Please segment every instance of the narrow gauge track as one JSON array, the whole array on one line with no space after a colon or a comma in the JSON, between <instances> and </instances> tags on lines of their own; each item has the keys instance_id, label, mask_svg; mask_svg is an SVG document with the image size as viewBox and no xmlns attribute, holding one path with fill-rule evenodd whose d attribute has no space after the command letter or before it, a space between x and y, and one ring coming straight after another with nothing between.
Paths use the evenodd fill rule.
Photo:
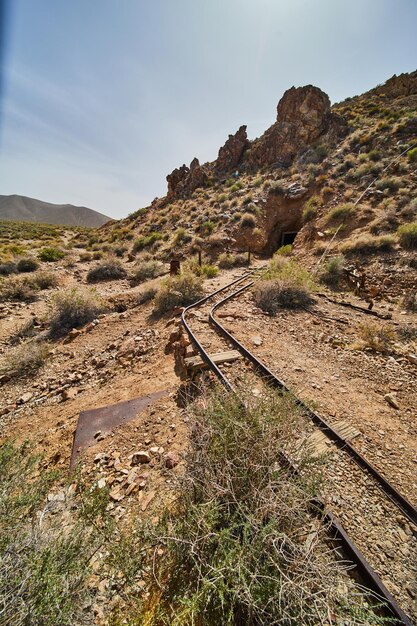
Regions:
<instances>
[{"instance_id":1,"label":"narrow gauge track","mask_svg":"<svg viewBox=\"0 0 417 626\"><path fill-rule=\"evenodd\" d=\"M229 391L237 392L235 383L242 379L241 364L232 367L233 383L230 375L224 374L225 364L220 367L211 359L208 349L212 352L224 350L225 341L239 351L253 366L255 373L267 384L288 392L286 385L254 355L224 328L214 315L215 311L232 299L237 297L251 286L257 270L247 273L188 307L183 311L182 322L193 345L209 368ZM417 510L348 442L342 437L321 417L296 398L297 403L311 422L328 436L337 448L337 463L344 464L352 477L355 486L363 503L362 507L372 517L374 510L384 510L387 524L391 523L398 526L398 509L412 524L417 525ZM333 513L327 510L320 503L324 518L330 526L332 537L355 565L356 570L371 590L383 599L398 624L412 626L412 622L386 587L379 576L347 533ZM396 589L401 583L401 572L404 581L403 559L401 554L399 564L394 557L393 577L387 577ZM410 555L407 571L412 571L413 556L417 560L417 546L414 545L414 554ZM344 490L344 480L332 481L332 488ZM349 511L354 519L356 517L356 501ZM372 477L372 481L362 479L365 472ZM204 340L197 339L197 332L205 336ZM193 318L193 330L190 325L189 318ZM355 530L354 523L348 530ZM381 489L387 497L383 498ZM199 331L195 330L195 326L199 326Z\"/></svg>"}]
</instances>

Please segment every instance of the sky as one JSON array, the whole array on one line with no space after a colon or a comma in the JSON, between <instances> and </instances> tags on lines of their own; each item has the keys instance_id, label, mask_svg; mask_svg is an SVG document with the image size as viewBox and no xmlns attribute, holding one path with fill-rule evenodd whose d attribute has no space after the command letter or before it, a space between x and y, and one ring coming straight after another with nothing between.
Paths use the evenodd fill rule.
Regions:
<instances>
[{"instance_id":1,"label":"sky","mask_svg":"<svg viewBox=\"0 0 417 626\"><path fill-rule=\"evenodd\" d=\"M242 124L247 124L249 138L257 137L276 120L276 104L288 87L316 84L335 102L366 91L396 74L417 69L417 0L0 0L0 195L20 194L51 202L87 206L118 219L166 194L166 174L197 156L202 163L216 159L219 146Z\"/></svg>"}]
</instances>

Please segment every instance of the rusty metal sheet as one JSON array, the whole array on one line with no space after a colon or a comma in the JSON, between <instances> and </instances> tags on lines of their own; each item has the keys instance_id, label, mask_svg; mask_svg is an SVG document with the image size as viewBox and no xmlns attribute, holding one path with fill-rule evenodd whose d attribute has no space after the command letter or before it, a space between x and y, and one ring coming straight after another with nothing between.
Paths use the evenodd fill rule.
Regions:
<instances>
[{"instance_id":1,"label":"rusty metal sheet","mask_svg":"<svg viewBox=\"0 0 417 626\"><path fill-rule=\"evenodd\" d=\"M107 434L117 427L133 419L145 409L157 400L168 395L168 390L161 390L147 395L110 405L80 412L79 418L74 436L70 467L73 467L77 459L78 454L84 449L96 442L94 436L99 430L103 434Z\"/></svg>"}]
</instances>

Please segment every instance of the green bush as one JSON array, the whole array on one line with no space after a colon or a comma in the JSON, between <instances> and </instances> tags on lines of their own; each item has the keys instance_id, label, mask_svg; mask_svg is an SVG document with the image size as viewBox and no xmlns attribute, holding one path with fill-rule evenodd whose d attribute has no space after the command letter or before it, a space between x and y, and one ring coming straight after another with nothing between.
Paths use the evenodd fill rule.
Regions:
<instances>
[{"instance_id":1,"label":"green bush","mask_svg":"<svg viewBox=\"0 0 417 626\"><path fill-rule=\"evenodd\" d=\"M417 162L417 147L416 147L407 152L407 156L410 163L414 163Z\"/></svg>"},{"instance_id":2,"label":"green bush","mask_svg":"<svg viewBox=\"0 0 417 626\"><path fill-rule=\"evenodd\" d=\"M87 283L93 283L114 280L119 280L124 278L128 275L126 271L121 264L117 259L107 259L100 264L93 268L88 271L87 276Z\"/></svg>"},{"instance_id":3,"label":"green bush","mask_svg":"<svg viewBox=\"0 0 417 626\"><path fill-rule=\"evenodd\" d=\"M198 231L204 236L208 236L212 234L215 229L216 225L213 221L209 220L207 220L200 225Z\"/></svg>"},{"instance_id":4,"label":"green bush","mask_svg":"<svg viewBox=\"0 0 417 626\"><path fill-rule=\"evenodd\" d=\"M417 222L413 222L413 223L401 225L397 231L399 238L400 245L404 248L410 250L417 249Z\"/></svg>"},{"instance_id":5,"label":"green bush","mask_svg":"<svg viewBox=\"0 0 417 626\"><path fill-rule=\"evenodd\" d=\"M395 177L386 177L376 182L376 190L388 190L392 192L397 190L403 186L403 182L401 178Z\"/></svg>"},{"instance_id":6,"label":"green bush","mask_svg":"<svg viewBox=\"0 0 417 626\"><path fill-rule=\"evenodd\" d=\"M303 223L310 221L316 217L320 200L317 196L312 196L304 205L302 217L303 219Z\"/></svg>"},{"instance_id":7,"label":"green bush","mask_svg":"<svg viewBox=\"0 0 417 626\"><path fill-rule=\"evenodd\" d=\"M35 259L31 258L23 258L18 261L16 268L17 267L18 272L25 273L27 273L34 272L39 266L38 262Z\"/></svg>"},{"instance_id":8,"label":"green bush","mask_svg":"<svg viewBox=\"0 0 417 626\"><path fill-rule=\"evenodd\" d=\"M132 276L130 279L132 285L134 286L139 284L147 280L155 278L161 274L163 269L163 265L159 262L154 260L149 260L141 263L136 267Z\"/></svg>"},{"instance_id":9,"label":"green bush","mask_svg":"<svg viewBox=\"0 0 417 626\"><path fill-rule=\"evenodd\" d=\"M137 239L135 241L133 245L133 252L136 253L152 245L156 242L162 239L162 234L158 232L151 232L150 234L145 236L141 236Z\"/></svg>"},{"instance_id":10,"label":"green bush","mask_svg":"<svg viewBox=\"0 0 417 626\"><path fill-rule=\"evenodd\" d=\"M319 274L319 281L324 284L333 287L338 287L343 276L343 269L345 261L344 256L337 256L328 260L324 267Z\"/></svg>"},{"instance_id":11,"label":"green bush","mask_svg":"<svg viewBox=\"0 0 417 626\"><path fill-rule=\"evenodd\" d=\"M64 335L72 329L80 327L92 321L105 310L104 304L93 290L79 290L74 288L56 294L53 303L53 307L49 318L50 334L54 337Z\"/></svg>"},{"instance_id":12,"label":"green bush","mask_svg":"<svg viewBox=\"0 0 417 626\"><path fill-rule=\"evenodd\" d=\"M327 214L326 219L328 222L333 221L345 221L349 217L356 211L355 206L351 203L345 203L339 205L335 207Z\"/></svg>"},{"instance_id":13,"label":"green bush","mask_svg":"<svg viewBox=\"0 0 417 626\"><path fill-rule=\"evenodd\" d=\"M202 278L190 272L185 272L179 276L171 277L165 280L158 290L155 299L155 313L162 314L178 306L187 306L199 300L204 295L203 288Z\"/></svg>"},{"instance_id":14,"label":"green bush","mask_svg":"<svg viewBox=\"0 0 417 626\"><path fill-rule=\"evenodd\" d=\"M38 258L42 261L47 262L55 262L61 260L65 256L65 252L58 248L54 247L47 247L40 250L38 254Z\"/></svg>"},{"instance_id":15,"label":"green bush","mask_svg":"<svg viewBox=\"0 0 417 626\"><path fill-rule=\"evenodd\" d=\"M275 254L286 257L291 255L293 247L292 244L289 244L282 246L277 250Z\"/></svg>"}]
</instances>

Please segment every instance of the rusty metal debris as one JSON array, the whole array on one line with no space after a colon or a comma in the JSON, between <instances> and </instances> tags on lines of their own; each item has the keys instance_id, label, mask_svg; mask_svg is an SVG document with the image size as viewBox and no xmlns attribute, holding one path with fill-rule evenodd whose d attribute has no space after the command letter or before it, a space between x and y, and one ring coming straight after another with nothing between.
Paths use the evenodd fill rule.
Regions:
<instances>
[{"instance_id":1,"label":"rusty metal debris","mask_svg":"<svg viewBox=\"0 0 417 626\"><path fill-rule=\"evenodd\" d=\"M108 433L115 428L133 419L140 413L157 400L168 395L168 391L164 390L111 405L83 411L80 413L74 437L71 458L70 467L73 467L79 454L83 449L87 448L97 441L95 437L99 431L102 436Z\"/></svg>"}]
</instances>

